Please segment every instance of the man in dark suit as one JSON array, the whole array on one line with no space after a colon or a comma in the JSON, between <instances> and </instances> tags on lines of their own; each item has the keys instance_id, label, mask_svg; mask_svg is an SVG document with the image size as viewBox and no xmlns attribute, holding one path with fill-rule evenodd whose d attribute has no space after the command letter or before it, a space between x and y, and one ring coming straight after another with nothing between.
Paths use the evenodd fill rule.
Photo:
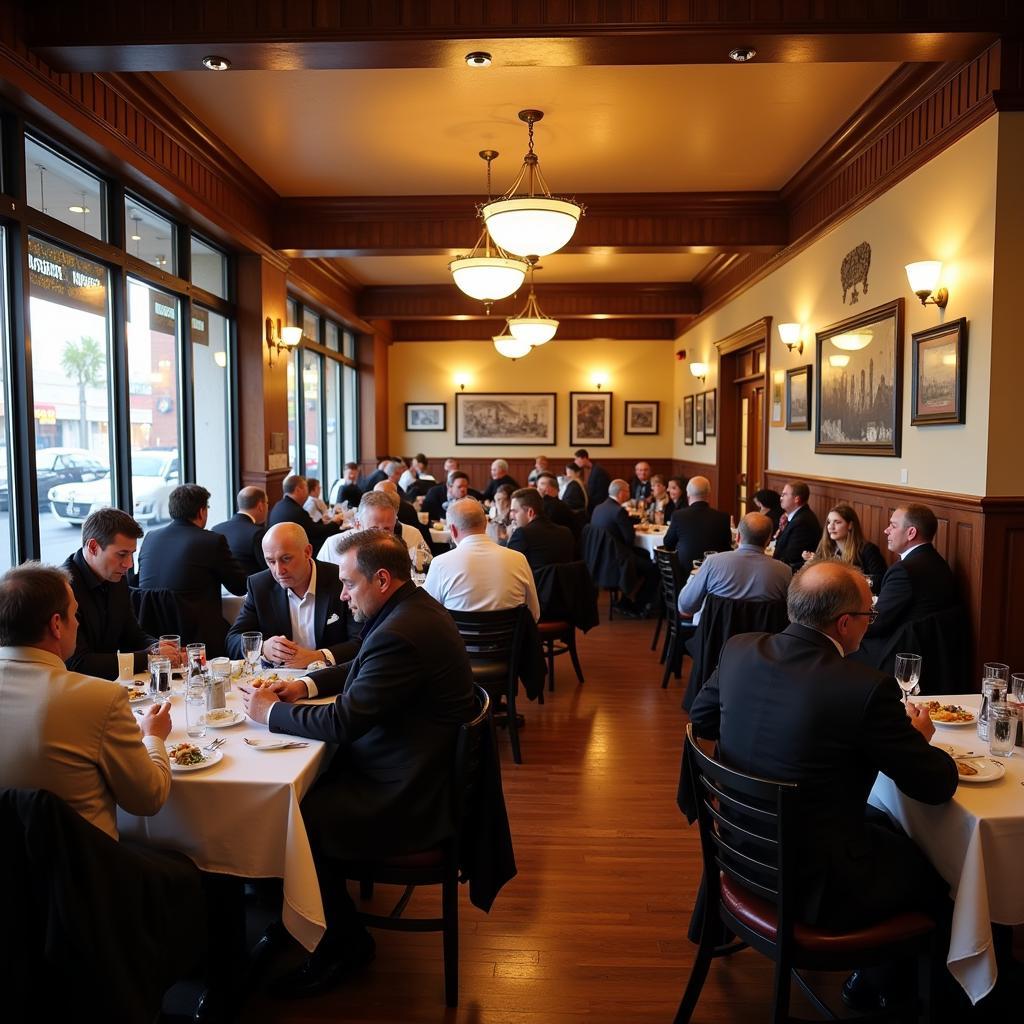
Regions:
<instances>
[{"instance_id":1,"label":"man in dark suit","mask_svg":"<svg viewBox=\"0 0 1024 1024\"><path fill-rule=\"evenodd\" d=\"M663 546L676 552L678 562L684 573L688 573L693 561L702 558L705 551L728 552L731 548L731 533L728 515L710 506L709 499L711 490L710 481L704 476L694 476L686 484L687 506L673 513L664 540Z\"/></svg>"},{"instance_id":2,"label":"man in dark suit","mask_svg":"<svg viewBox=\"0 0 1024 1024\"><path fill-rule=\"evenodd\" d=\"M519 484L508 474L508 462L503 459L495 459L490 466L490 474L491 478L482 494L482 500L488 504L494 501L495 495L498 489L503 486L508 486L515 490L519 488Z\"/></svg>"},{"instance_id":3,"label":"man in dark suit","mask_svg":"<svg viewBox=\"0 0 1024 1024\"><path fill-rule=\"evenodd\" d=\"M469 482L468 477L463 471L453 470L449 474L445 483L434 486L425 496L422 506L423 511L427 512L431 522L444 520L448 505L467 496L469 491Z\"/></svg>"},{"instance_id":4,"label":"man in dark suit","mask_svg":"<svg viewBox=\"0 0 1024 1024\"><path fill-rule=\"evenodd\" d=\"M575 542L571 531L564 527L552 523L545 513L542 498L534 488L523 488L514 492L511 499L511 515L517 526L508 538L507 547L523 554L534 572L547 565L567 563L574 559Z\"/></svg>"},{"instance_id":5,"label":"man in dark suit","mask_svg":"<svg viewBox=\"0 0 1024 1024\"><path fill-rule=\"evenodd\" d=\"M884 771L906 795L928 804L944 804L956 791L958 774L954 760L929 742L935 728L926 712L902 704L895 679L846 657L858 648L871 617L871 593L861 573L834 561L811 565L793 577L788 594L790 625L782 634L741 634L724 645L718 668L699 694L690 712L695 734L719 742L719 756L727 766L764 778L799 783L800 826L793 831L798 919L806 924L836 930L853 929L902 911L916 909L935 914L949 891L917 846L882 815L866 817L867 799L879 771Z\"/></svg>"},{"instance_id":6,"label":"man in dark suit","mask_svg":"<svg viewBox=\"0 0 1024 1024\"><path fill-rule=\"evenodd\" d=\"M296 474L291 474L282 481L283 496L270 511L267 523L268 528L283 522L292 522L302 527L314 549L318 550L326 538L339 532L339 526L336 520L327 518L315 524L303 506L308 496L308 489L305 478Z\"/></svg>"},{"instance_id":7,"label":"man in dark suit","mask_svg":"<svg viewBox=\"0 0 1024 1024\"><path fill-rule=\"evenodd\" d=\"M931 509L923 505L910 504L895 508L885 531L888 549L900 557L887 570L882 580L876 607L877 617L867 632L868 641L885 638L907 623L951 607L956 603L956 585L948 564L935 548L933 542L937 529L937 520Z\"/></svg>"},{"instance_id":8,"label":"man in dark suit","mask_svg":"<svg viewBox=\"0 0 1024 1024\"><path fill-rule=\"evenodd\" d=\"M787 564L795 573L804 565L803 551L816 551L822 536L822 529L819 521L807 504L810 494L808 485L801 481L791 481L784 486L780 499L783 515L780 521L782 525L775 541L774 558Z\"/></svg>"},{"instance_id":9,"label":"man in dark suit","mask_svg":"<svg viewBox=\"0 0 1024 1024\"><path fill-rule=\"evenodd\" d=\"M360 487L363 493L371 490L379 481L388 479L388 474L386 470L387 465L391 462L390 456L385 455L378 458L378 467L374 472L359 482Z\"/></svg>"},{"instance_id":10,"label":"man in dark suit","mask_svg":"<svg viewBox=\"0 0 1024 1024\"><path fill-rule=\"evenodd\" d=\"M605 531L634 559L636 568L643 582L639 592L631 598L623 597L618 606L627 616L635 614L646 615L659 587L659 576L657 568L645 550L634 546L635 530L632 520L623 506L629 498L629 485L625 480L617 479L610 482L608 489L608 497L592 510L591 528Z\"/></svg>"},{"instance_id":11,"label":"man in dark suit","mask_svg":"<svg viewBox=\"0 0 1024 1024\"><path fill-rule=\"evenodd\" d=\"M358 464L354 462L346 463L342 477L331 487L330 504L340 504L347 501L350 508L356 508L363 492L358 484Z\"/></svg>"},{"instance_id":12,"label":"man in dark suit","mask_svg":"<svg viewBox=\"0 0 1024 1024\"><path fill-rule=\"evenodd\" d=\"M586 449L578 449L574 454L574 461L578 468L587 472L586 485L588 500L587 505L592 514L594 509L607 499L611 479L607 471L598 464L592 462Z\"/></svg>"},{"instance_id":13,"label":"man in dark suit","mask_svg":"<svg viewBox=\"0 0 1024 1024\"><path fill-rule=\"evenodd\" d=\"M90 514L82 525L82 547L66 559L62 566L67 575L78 606L78 627L76 647L65 663L70 671L112 680L118 677L117 652L134 652L134 672L147 670L147 651L157 641L140 628L132 607L126 575L132 570L137 541L144 532L133 518L119 509L104 508Z\"/></svg>"},{"instance_id":14,"label":"man in dark suit","mask_svg":"<svg viewBox=\"0 0 1024 1024\"><path fill-rule=\"evenodd\" d=\"M649 500L651 496L651 467L647 461L643 460L635 464L635 474L633 479L630 483L630 491L631 499L636 502Z\"/></svg>"},{"instance_id":15,"label":"man in dark suit","mask_svg":"<svg viewBox=\"0 0 1024 1024\"><path fill-rule=\"evenodd\" d=\"M227 538L230 551L249 575L263 571L266 567L262 550L262 543L268 511L268 496L260 487L248 486L241 489L237 496L238 512L228 520L211 527L212 532L221 534Z\"/></svg>"},{"instance_id":16,"label":"man in dark suit","mask_svg":"<svg viewBox=\"0 0 1024 1024\"><path fill-rule=\"evenodd\" d=\"M168 508L172 521L168 526L147 532L139 558L138 580L140 589L171 591L177 600L188 606L190 616L201 628L201 634L192 638L206 643L208 657L222 653L227 628L221 605L221 587L238 596L245 592L247 573L231 553L226 537L207 530L209 491L200 485L184 484L174 489L168 499Z\"/></svg>"},{"instance_id":17,"label":"man in dark suit","mask_svg":"<svg viewBox=\"0 0 1024 1024\"><path fill-rule=\"evenodd\" d=\"M348 605L341 600L341 585L337 565L313 559L312 547L300 526L293 523L282 523L271 528L264 537L263 548L268 569L249 578L245 600L236 620L227 634L227 649L231 658L242 658L241 637L245 632L261 632L263 636L263 658L274 665L304 668L316 660L338 665L352 659L359 645Z\"/></svg>"},{"instance_id":18,"label":"man in dark suit","mask_svg":"<svg viewBox=\"0 0 1024 1024\"><path fill-rule=\"evenodd\" d=\"M367 529L341 540L341 574L354 619L364 625L360 650L350 665L314 673L309 677L257 690L241 685L249 716L275 732L324 740L340 745L333 761L304 800L301 808L316 863L328 928L315 952L298 971L282 979L276 990L281 995L305 995L325 991L374 957L374 942L360 923L344 882L332 868L332 860L374 859L427 849L444 840L451 832L451 770L458 727L473 716L472 674L465 647L450 616L435 600L410 582L410 563L406 546L392 534ZM306 697L311 685L319 695L339 694L331 705L297 706L287 702Z\"/></svg>"},{"instance_id":19,"label":"man in dark suit","mask_svg":"<svg viewBox=\"0 0 1024 1024\"><path fill-rule=\"evenodd\" d=\"M577 515L558 495L558 485L557 478L551 473L543 472L537 476L536 484L538 492L542 498L545 513L552 523L566 527L572 532L577 548L584 520L583 514Z\"/></svg>"}]
</instances>

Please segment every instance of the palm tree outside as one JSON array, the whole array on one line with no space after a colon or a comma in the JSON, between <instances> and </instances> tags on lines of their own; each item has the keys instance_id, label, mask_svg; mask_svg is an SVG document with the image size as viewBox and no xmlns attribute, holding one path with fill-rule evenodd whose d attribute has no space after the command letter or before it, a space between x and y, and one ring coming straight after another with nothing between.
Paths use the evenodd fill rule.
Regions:
<instances>
[{"instance_id":1,"label":"palm tree outside","mask_svg":"<svg viewBox=\"0 0 1024 1024\"><path fill-rule=\"evenodd\" d=\"M86 391L86 387L97 387L102 381L102 372L105 365L105 353L97 341L92 336L81 336L77 341L67 340L61 360L62 368L69 378L77 383L79 392L80 421L79 428L79 446L86 449L90 448Z\"/></svg>"}]
</instances>

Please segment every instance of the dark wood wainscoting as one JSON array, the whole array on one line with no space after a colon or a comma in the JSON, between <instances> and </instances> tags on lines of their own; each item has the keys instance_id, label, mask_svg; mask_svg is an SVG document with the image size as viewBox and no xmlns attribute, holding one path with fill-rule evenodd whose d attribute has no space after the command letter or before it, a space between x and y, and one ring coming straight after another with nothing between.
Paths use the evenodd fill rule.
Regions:
<instances>
[{"instance_id":1,"label":"dark wood wainscoting","mask_svg":"<svg viewBox=\"0 0 1024 1024\"><path fill-rule=\"evenodd\" d=\"M706 477L710 482L712 495L717 494L719 474L717 464L707 464L677 459L672 462L672 474L681 476L687 479L698 475Z\"/></svg>"},{"instance_id":2,"label":"dark wood wainscoting","mask_svg":"<svg viewBox=\"0 0 1024 1024\"><path fill-rule=\"evenodd\" d=\"M971 633L972 690L979 686L981 664L992 659L1009 663L1012 671L1024 670L1024 497L988 498L770 471L766 475L766 485L780 491L787 481L801 478L811 489L810 505L822 522L831 506L844 501L855 507L867 539L877 543L890 563L894 558L887 551L883 532L893 509L908 500L930 506L940 521L935 545L952 567L968 614Z\"/></svg>"}]
</instances>

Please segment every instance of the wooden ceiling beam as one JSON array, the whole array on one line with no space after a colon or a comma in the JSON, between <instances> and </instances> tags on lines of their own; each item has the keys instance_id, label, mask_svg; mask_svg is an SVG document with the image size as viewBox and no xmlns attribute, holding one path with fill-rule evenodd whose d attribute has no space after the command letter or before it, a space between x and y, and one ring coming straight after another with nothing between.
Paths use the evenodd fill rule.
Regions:
<instances>
[{"instance_id":1,"label":"wooden ceiling beam","mask_svg":"<svg viewBox=\"0 0 1024 1024\"><path fill-rule=\"evenodd\" d=\"M570 243L561 251L566 253L775 252L788 242L787 211L775 192L706 193L608 193L579 196L587 208ZM282 199L274 217L273 245L288 257L354 257L378 255L460 255L472 250L482 227L475 208L480 196L392 196L388 197L303 197Z\"/></svg>"},{"instance_id":2,"label":"wooden ceiling beam","mask_svg":"<svg viewBox=\"0 0 1024 1024\"><path fill-rule=\"evenodd\" d=\"M1018 0L983 0L958 7L945 0L917 0L912 4L889 4L882 19L873 0L849 0L844 5L733 0L728 4L638 3L586 4L512 3L507 0L480 0L471 4L453 4L448 0L424 0L414 3L281 4L279 0L211 4L208 0L142 1L129 6L110 0L88 4L25 4L29 46L59 71L200 70L202 58L210 54L226 55L239 70L458 67L469 50L489 50L501 66L637 65L727 63L731 47L754 47L760 62L887 61L940 61L965 59L998 37L1021 28Z\"/></svg>"},{"instance_id":3,"label":"wooden ceiling beam","mask_svg":"<svg viewBox=\"0 0 1024 1024\"><path fill-rule=\"evenodd\" d=\"M678 319L568 319L560 322L553 344L563 341L617 340L621 341L640 340L673 340L679 332ZM401 320L392 322L392 341L420 342L435 341L488 341L505 329L504 319L478 319L474 320ZM687 325L690 318L683 318Z\"/></svg>"}]
</instances>

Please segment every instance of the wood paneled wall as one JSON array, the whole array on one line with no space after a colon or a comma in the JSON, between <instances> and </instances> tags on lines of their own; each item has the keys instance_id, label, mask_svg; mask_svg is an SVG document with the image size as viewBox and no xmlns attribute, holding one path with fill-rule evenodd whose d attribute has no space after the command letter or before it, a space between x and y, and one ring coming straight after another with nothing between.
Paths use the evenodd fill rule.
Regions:
<instances>
[{"instance_id":1,"label":"wood paneled wall","mask_svg":"<svg viewBox=\"0 0 1024 1024\"><path fill-rule=\"evenodd\" d=\"M858 514L867 539L878 544L889 563L894 559L887 551L883 532L894 507L907 502L923 503L931 508L940 522L935 546L951 566L968 616L964 627L969 627L972 674L967 688L978 688L982 662L996 660L1010 663L1012 672L1024 670L1024 497L995 499L771 471L766 474L766 485L780 491L787 481L803 479L811 489L810 505L822 522L831 506L843 501L852 505Z\"/></svg>"}]
</instances>

